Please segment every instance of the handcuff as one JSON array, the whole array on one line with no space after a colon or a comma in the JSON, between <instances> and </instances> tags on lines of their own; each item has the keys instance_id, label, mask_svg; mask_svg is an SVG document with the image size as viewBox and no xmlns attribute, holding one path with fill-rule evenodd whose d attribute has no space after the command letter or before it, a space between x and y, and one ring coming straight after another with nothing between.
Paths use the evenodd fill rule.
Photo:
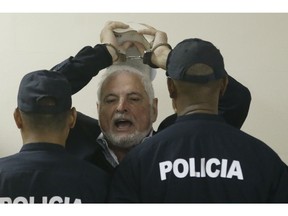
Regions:
<instances>
[{"instance_id":1,"label":"handcuff","mask_svg":"<svg viewBox=\"0 0 288 216\"><path fill-rule=\"evenodd\" d=\"M144 53L143 57L141 56L126 56L126 54L119 52L119 51L113 44L109 43L104 43L103 45L109 46L113 48L114 49L117 56L117 59L114 61L119 61L124 62L128 60L126 59L143 59L143 64L147 64L148 65L152 68L160 68L151 62L153 52L159 47L162 46L166 46L170 49L172 50L172 48L170 44L166 43L160 43L153 47L152 49L144 51Z\"/></svg>"},{"instance_id":2,"label":"handcuff","mask_svg":"<svg viewBox=\"0 0 288 216\"><path fill-rule=\"evenodd\" d=\"M150 50L146 51L144 51L143 59L143 63L148 65L153 68L159 68L159 67L152 63L152 55L155 50L159 47L162 46L167 46L171 51L172 49L172 48L170 44L166 43L159 43Z\"/></svg>"}]
</instances>

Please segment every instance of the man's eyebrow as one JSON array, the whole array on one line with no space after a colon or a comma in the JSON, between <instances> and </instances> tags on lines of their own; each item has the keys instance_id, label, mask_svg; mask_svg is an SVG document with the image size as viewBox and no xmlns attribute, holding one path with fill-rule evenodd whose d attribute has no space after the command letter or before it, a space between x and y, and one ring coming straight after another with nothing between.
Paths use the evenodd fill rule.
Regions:
<instances>
[{"instance_id":1,"label":"man's eyebrow","mask_svg":"<svg viewBox=\"0 0 288 216\"><path fill-rule=\"evenodd\" d=\"M117 95L113 93L108 93L110 94L104 95L104 97L113 96L117 96Z\"/></svg>"},{"instance_id":2,"label":"man's eyebrow","mask_svg":"<svg viewBox=\"0 0 288 216\"><path fill-rule=\"evenodd\" d=\"M138 92L133 92L135 91L129 93L126 95L131 96L135 95L143 97L143 94L142 94Z\"/></svg>"},{"instance_id":3,"label":"man's eyebrow","mask_svg":"<svg viewBox=\"0 0 288 216\"><path fill-rule=\"evenodd\" d=\"M125 95L130 96L134 96L135 95L140 97L144 97L142 93L133 91L131 92L129 92ZM103 96L103 98L112 97L120 97L116 94L114 93L110 93L108 94Z\"/></svg>"}]
</instances>

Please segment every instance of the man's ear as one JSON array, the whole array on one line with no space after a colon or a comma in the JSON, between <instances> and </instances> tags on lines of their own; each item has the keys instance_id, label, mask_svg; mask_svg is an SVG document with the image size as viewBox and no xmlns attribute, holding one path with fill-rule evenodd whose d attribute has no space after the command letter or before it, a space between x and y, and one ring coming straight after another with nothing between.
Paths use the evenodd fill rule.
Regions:
<instances>
[{"instance_id":1,"label":"man's ear","mask_svg":"<svg viewBox=\"0 0 288 216\"><path fill-rule=\"evenodd\" d=\"M77 116L77 112L75 108L73 108L75 107L71 108L70 112L71 112L69 120L69 126L70 128L74 128L75 124L76 124Z\"/></svg>"},{"instance_id":2,"label":"man's ear","mask_svg":"<svg viewBox=\"0 0 288 216\"><path fill-rule=\"evenodd\" d=\"M170 98L172 98L172 99L176 97L177 95L177 93L174 82L173 81L171 78L167 78L167 85L169 93Z\"/></svg>"},{"instance_id":3,"label":"man's ear","mask_svg":"<svg viewBox=\"0 0 288 216\"><path fill-rule=\"evenodd\" d=\"M14 120L18 128L21 129L23 126L22 118L20 113L19 108L17 108L14 110L13 117L14 115Z\"/></svg>"},{"instance_id":4,"label":"man's ear","mask_svg":"<svg viewBox=\"0 0 288 216\"><path fill-rule=\"evenodd\" d=\"M154 98L153 100L152 109L152 113L153 111L152 116L152 121L155 122L157 118L158 114L158 98Z\"/></svg>"},{"instance_id":5,"label":"man's ear","mask_svg":"<svg viewBox=\"0 0 288 216\"><path fill-rule=\"evenodd\" d=\"M220 97L221 97L225 94L229 81L228 80L228 76L226 76L226 77L222 79L220 93Z\"/></svg>"}]
</instances>

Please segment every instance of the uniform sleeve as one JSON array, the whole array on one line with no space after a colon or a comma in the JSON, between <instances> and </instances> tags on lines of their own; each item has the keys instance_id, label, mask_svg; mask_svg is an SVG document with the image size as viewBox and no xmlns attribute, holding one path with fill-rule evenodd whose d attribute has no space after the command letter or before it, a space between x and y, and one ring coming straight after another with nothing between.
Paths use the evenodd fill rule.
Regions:
<instances>
[{"instance_id":1,"label":"uniform sleeve","mask_svg":"<svg viewBox=\"0 0 288 216\"><path fill-rule=\"evenodd\" d=\"M99 73L99 71L111 65L112 63L112 58L105 45L101 45L99 44L94 47L88 46L85 47L78 52L75 57L70 57L62 62L53 67L51 70L64 74L69 81L72 87L72 93L74 94L76 93L89 83L91 79Z\"/></svg>"},{"instance_id":2,"label":"uniform sleeve","mask_svg":"<svg viewBox=\"0 0 288 216\"><path fill-rule=\"evenodd\" d=\"M96 45L95 47L87 46L80 50L74 57L70 57L64 61L54 66L51 70L57 72L64 74L69 81L71 85L72 89L72 94L76 93L88 84L92 78L98 74L100 70L104 69L112 64L112 58L105 45ZM83 158L87 157L87 154L91 154L91 149L95 144L96 136L100 133L100 129L97 120L87 117L84 118L79 115L74 129L70 131L67 141L66 149L70 152L74 153L75 152L79 157ZM81 146L81 151L74 151L79 149Z\"/></svg>"},{"instance_id":3,"label":"uniform sleeve","mask_svg":"<svg viewBox=\"0 0 288 216\"><path fill-rule=\"evenodd\" d=\"M248 114L249 109L251 101L251 95L249 89L240 83L230 76L228 77L229 81L226 92L219 102L219 114L222 115L227 123L235 127L240 129L242 126Z\"/></svg>"}]
</instances>

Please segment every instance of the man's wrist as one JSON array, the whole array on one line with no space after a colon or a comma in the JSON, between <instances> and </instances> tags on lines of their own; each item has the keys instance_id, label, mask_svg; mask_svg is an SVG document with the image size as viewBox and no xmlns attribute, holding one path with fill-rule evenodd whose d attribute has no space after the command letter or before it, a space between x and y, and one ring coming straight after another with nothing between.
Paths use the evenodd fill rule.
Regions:
<instances>
[{"instance_id":1,"label":"man's wrist","mask_svg":"<svg viewBox=\"0 0 288 216\"><path fill-rule=\"evenodd\" d=\"M109 43L103 43L103 45L105 45L110 54L112 58L112 61L115 62L119 59L119 52L118 50L113 44Z\"/></svg>"},{"instance_id":2,"label":"man's wrist","mask_svg":"<svg viewBox=\"0 0 288 216\"><path fill-rule=\"evenodd\" d=\"M167 57L169 53L172 48L168 43L159 43L150 50L149 51L145 51L143 57L143 62L144 64L148 64L150 67L155 68L160 68L158 67L164 68L162 67L166 68L166 63ZM157 61L157 65L153 64L152 60L152 56L155 50L159 47L161 46L165 46L169 48L170 50L164 54L166 56L165 60L163 60L163 57L162 59L160 54L160 59L161 60ZM157 66L158 64L159 66L159 67ZM162 61L166 61L164 62Z\"/></svg>"},{"instance_id":3,"label":"man's wrist","mask_svg":"<svg viewBox=\"0 0 288 216\"><path fill-rule=\"evenodd\" d=\"M147 64L148 65L152 68L159 68L159 67L153 64L152 61L152 56L153 52L150 50L148 51L144 51L143 60L143 64Z\"/></svg>"}]
</instances>

